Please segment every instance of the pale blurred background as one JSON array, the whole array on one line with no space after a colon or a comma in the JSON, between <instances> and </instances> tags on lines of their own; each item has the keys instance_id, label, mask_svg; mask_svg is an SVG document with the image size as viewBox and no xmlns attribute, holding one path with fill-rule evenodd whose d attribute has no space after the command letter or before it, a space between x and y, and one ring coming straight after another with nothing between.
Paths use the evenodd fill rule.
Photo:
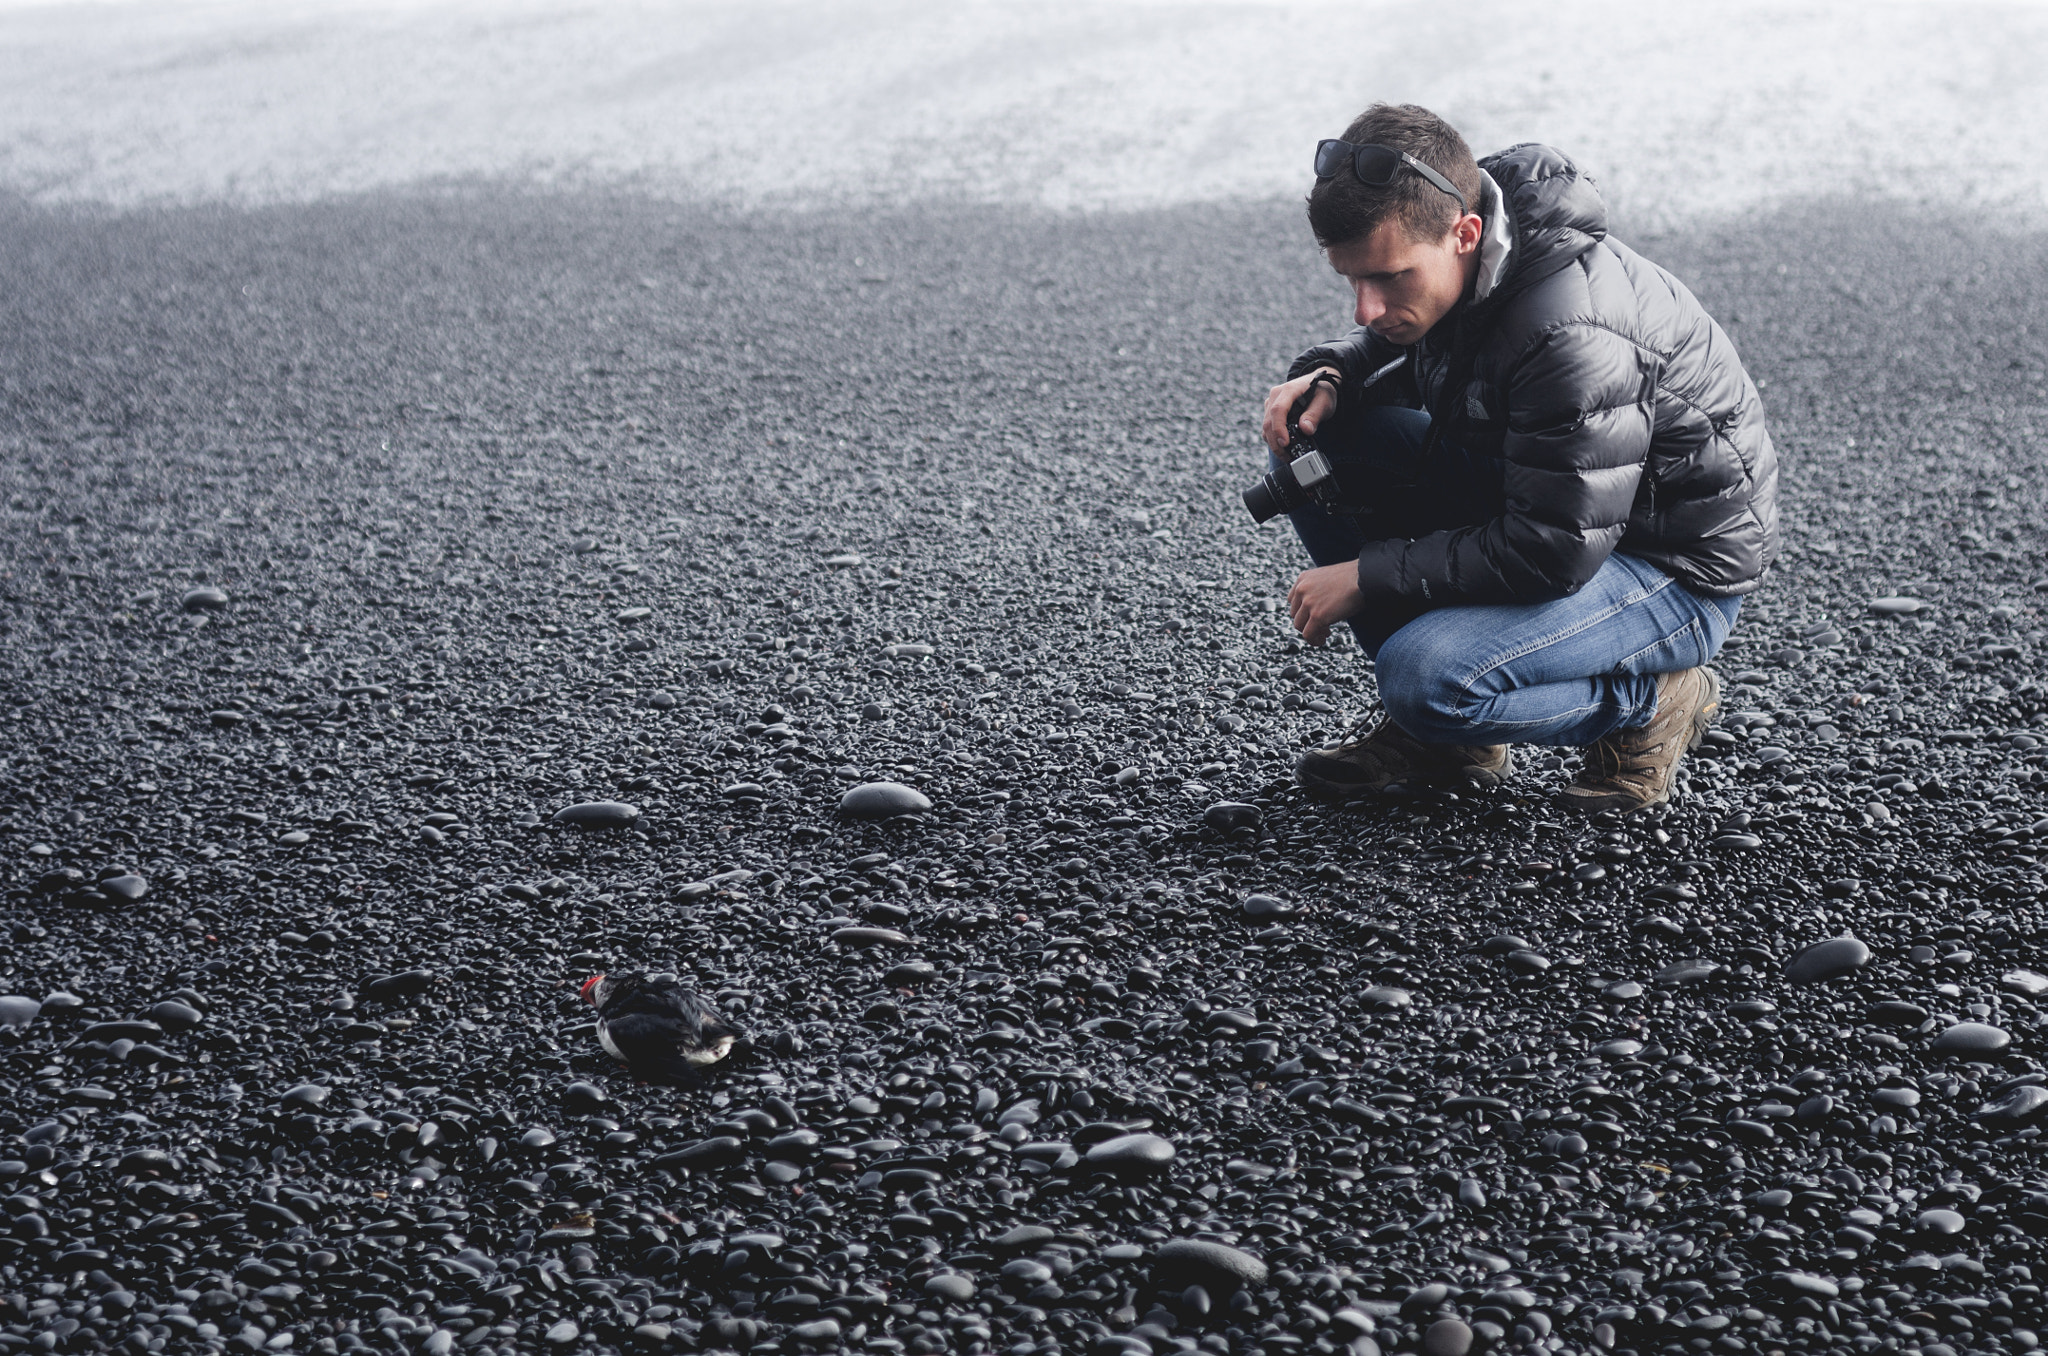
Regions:
<instances>
[{"instance_id":1,"label":"pale blurred background","mask_svg":"<svg viewBox=\"0 0 2048 1356\"><path fill-rule=\"evenodd\" d=\"M1301 194L1310 145L1373 98L1420 100L1462 125L1478 151L1533 138L1565 146L1597 175L1622 214L1638 226L1687 226L1811 196L1867 195L1973 209L2021 227L2039 225L2048 202L2048 4L1832 1L1672 5L1590 0L1532 4L1477 0L1455 6L1110 0L1099 3L599 3L594 0L263 0L36 3L0 0L0 189L45 204L293 201L424 181L479 178L636 185L653 194L749 206L960 200L1099 210Z\"/></svg>"}]
</instances>

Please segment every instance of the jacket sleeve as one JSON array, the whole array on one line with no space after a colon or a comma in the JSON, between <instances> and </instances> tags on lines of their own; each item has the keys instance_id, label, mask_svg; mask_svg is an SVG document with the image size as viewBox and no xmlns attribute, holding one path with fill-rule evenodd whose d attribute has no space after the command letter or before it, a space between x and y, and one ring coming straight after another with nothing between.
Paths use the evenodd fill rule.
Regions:
<instances>
[{"instance_id":1,"label":"jacket sleeve","mask_svg":"<svg viewBox=\"0 0 2048 1356\"><path fill-rule=\"evenodd\" d=\"M1507 378L1502 515L1488 522L1420 537L1367 542L1358 559L1359 585L1368 605L1399 601L1424 608L1473 603L1540 601L1571 594L1596 573L1625 532L1651 440L1657 370L1655 357L1611 329L1577 323L1546 332L1518 359Z\"/></svg>"}]
</instances>

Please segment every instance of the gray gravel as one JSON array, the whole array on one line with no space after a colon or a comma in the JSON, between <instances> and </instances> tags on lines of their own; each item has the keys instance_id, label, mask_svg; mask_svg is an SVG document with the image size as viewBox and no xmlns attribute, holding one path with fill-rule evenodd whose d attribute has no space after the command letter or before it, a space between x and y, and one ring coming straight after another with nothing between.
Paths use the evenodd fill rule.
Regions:
<instances>
[{"instance_id":1,"label":"gray gravel","mask_svg":"<svg viewBox=\"0 0 2048 1356\"><path fill-rule=\"evenodd\" d=\"M1240 520L1256 402L1272 373L1343 314L1289 204L1062 219L1008 210L730 217L632 198L449 190L300 207L107 215L0 207L1 859L10 942L0 959L0 1349L1152 1351L2033 1350L2048 1192L2040 1151L2048 694L2042 676L2043 244L1840 204L1638 245L1691 280L1760 376L1787 464L1788 555L1722 661L1729 715L1668 815L1625 825L1572 821L1550 808L1573 755L1545 751L1505 790L1330 810L1293 793L1290 759L1370 705L1372 677L1354 650L1301 651L1276 604L1299 562L1291 540ZM637 1086L602 1054L574 986L607 966L683 974L753 1035L699 1092Z\"/></svg>"}]
</instances>

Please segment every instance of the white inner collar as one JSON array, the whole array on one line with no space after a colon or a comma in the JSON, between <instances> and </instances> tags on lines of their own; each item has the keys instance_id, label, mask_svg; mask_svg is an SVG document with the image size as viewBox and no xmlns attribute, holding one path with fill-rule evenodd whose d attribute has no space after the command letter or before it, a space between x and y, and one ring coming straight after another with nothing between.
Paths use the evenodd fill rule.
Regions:
<instances>
[{"instance_id":1,"label":"white inner collar","mask_svg":"<svg viewBox=\"0 0 2048 1356\"><path fill-rule=\"evenodd\" d=\"M1474 301L1485 300L1496 288L1505 274L1513 246L1513 233L1503 194L1487 172L1482 169L1481 210L1484 226L1479 249L1479 266L1475 281Z\"/></svg>"}]
</instances>

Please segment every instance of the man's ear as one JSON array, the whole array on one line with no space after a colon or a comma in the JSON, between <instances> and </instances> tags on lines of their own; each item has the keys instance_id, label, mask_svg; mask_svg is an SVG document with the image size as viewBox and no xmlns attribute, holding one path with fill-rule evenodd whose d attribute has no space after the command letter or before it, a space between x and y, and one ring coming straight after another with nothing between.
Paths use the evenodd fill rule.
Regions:
<instances>
[{"instance_id":1,"label":"man's ear","mask_svg":"<svg viewBox=\"0 0 2048 1356\"><path fill-rule=\"evenodd\" d=\"M1459 219L1453 229L1455 253L1463 255L1477 250L1484 234L1484 220L1476 214L1468 213Z\"/></svg>"}]
</instances>

